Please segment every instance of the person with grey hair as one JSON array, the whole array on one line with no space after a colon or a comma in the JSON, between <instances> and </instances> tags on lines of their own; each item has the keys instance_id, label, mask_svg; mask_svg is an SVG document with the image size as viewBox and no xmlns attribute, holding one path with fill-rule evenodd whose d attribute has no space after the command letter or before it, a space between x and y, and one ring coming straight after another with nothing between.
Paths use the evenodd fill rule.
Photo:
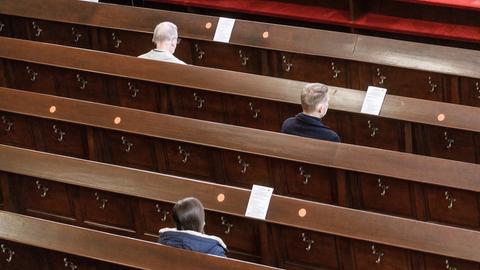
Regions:
<instances>
[{"instance_id":1,"label":"person with grey hair","mask_svg":"<svg viewBox=\"0 0 480 270\"><path fill-rule=\"evenodd\" d=\"M305 85L301 93L301 103L303 112L298 114L294 117L290 117L283 122L281 132L293 135L336 142L340 142L339 136L332 130L323 124L321 120L327 113L329 104L328 88L326 85L318 83L312 83Z\"/></svg>"},{"instance_id":2,"label":"person with grey hair","mask_svg":"<svg viewBox=\"0 0 480 270\"><path fill-rule=\"evenodd\" d=\"M173 206L173 218L176 228L164 228L160 230L160 235L158 243L170 246L218 256L225 256L227 248L223 241L218 237L204 234L205 218L205 214L203 205L197 198L189 197L180 200Z\"/></svg>"},{"instance_id":3,"label":"person with grey hair","mask_svg":"<svg viewBox=\"0 0 480 270\"><path fill-rule=\"evenodd\" d=\"M177 45L179 41L177 30L177 26L170 22L161 22L155 27L152 41L156 47L150 51L146 53L139 56L139 58L151 59L173 63L182 64L187 64L180 60L173 55L175 51Z\"/></svg>"}]
</instances>

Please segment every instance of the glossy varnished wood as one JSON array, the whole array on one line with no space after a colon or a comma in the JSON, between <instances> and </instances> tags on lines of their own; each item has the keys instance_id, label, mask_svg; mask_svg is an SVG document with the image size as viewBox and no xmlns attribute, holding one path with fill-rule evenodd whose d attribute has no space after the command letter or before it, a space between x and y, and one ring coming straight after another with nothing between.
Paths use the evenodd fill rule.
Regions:
<instances>
[{"instance_id":1,"label":"glossy varnished wood","mask_svg":"<svg viewBox=\"0 0 480 270\"><path fill-rule=\"evenodd\" d=\"M249 197L249 190L196 181L182 178L125 168L78 159L70 158L7 146L0 146L0 170L29 175L37 177L80 186L95 187L96 189L167 202L174 202L181 198L192 195L200 199L207 209L239 216L243 216ZM378 214L274 195L271 200L268 214L266 220L272 223L277 223L305 229L375 242L406 248L418 250L475 261L480 259L477 252L480 241L480 233L478 232ZM306 216L302 218L297 215L300 208L306 209ZM226 197L222 203L218 201L216 196L221 193ZM61 168L50 165L60 163L64 164Z\"/></svg>"}]
</instances>

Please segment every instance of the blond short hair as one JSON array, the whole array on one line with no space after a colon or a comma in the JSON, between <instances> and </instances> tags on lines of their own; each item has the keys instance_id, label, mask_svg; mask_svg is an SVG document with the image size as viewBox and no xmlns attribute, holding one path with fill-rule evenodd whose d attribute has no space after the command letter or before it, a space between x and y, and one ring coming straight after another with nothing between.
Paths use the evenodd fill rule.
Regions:
<instances>
[{"instance_id":1,"label":"blond short hair","mask_svg":"<svg viewBox=\"0 0 480 270\"><path fill-rule=\"evenodd\" d=\"M304 112L310 113L315 111L319 103L325 104L328 103L328 88L326 85L319 83L312 83L305 85L301 93L301 102L302 108Z\"/></svg>"},{"instance_id":2,"label":"blond short hair","mask_svg":"<svg viewBox=\"0 0 480 270\"><path fill-rule=\"evenodd\" d=\"M176 25L170 22L161 22L155 27L152 40L154 44L159 43L160 43L178 38L177 27Z\"/></svg>"}]
</instances>

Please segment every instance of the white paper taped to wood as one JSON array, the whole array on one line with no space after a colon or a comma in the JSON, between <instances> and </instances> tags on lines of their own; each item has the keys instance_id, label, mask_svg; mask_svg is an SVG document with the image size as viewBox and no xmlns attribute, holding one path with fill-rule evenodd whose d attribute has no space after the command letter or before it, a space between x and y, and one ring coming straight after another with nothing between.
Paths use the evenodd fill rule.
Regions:
<instances>
[{"instance_id":1,"label":"white paper taped to wood","mask_svg":"<svg viewBox=\"0 0 480 270\"><path fill-rule=\"evenodd\" d=\"M213 41L214 40L215 41L227 43L230 41L231 34L235 23L235 19L220 17L217 26Z\"/></svg>"},{"instance_id":2,"label":"white paper taped to wood","mask_svg":"<svg viewBox=\"0 0 480 270\"><path fill-rule=\"evenodd\" d=\"M371 86L369 86L361 109L361 113L369 114L374 115L379 115L381 108L383 104L384 100L387 90L386 88L382 88Z\"/></svg>"},{"instance_id":3,"label":"white paper taped to wood","mask_svg":"<svg viewBox=\"0 0 480 270\"><path fill-rule=\"evenodd\" d=\"M273 188L257 185L253 185L246 211L245 216L250 217L261 219L265 219L267 214L270 201L271 197L273 193Z\"/></svg>"}]
</instances>

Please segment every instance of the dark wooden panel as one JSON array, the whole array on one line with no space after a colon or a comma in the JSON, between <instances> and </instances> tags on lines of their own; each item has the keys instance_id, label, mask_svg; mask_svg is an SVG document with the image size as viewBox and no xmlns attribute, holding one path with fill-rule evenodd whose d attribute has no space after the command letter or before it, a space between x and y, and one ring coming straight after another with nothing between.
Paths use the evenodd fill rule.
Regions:
<instances>
[{"instance_id":1,"label":"dark wooden panel","mask_svg":"<svg viewBox=\"0 0 480 270\"><path fill-rule=\"evenodd\" d=\"M181 142L167 141L165 144L165 152L167 172L177 175L189 176L197 178L210 179L214 179L216 175L215 171L216 169L214 158L215 149L213 149L197 145Z\"/></svg>"},{"instance_id":2,"label":"dark wooden panel","mask_svg":"<svg viewBox=\"0 0 480 270\"><path fill-rule=\"evenodd\" d=\"M203 66L236 71L260 74L262 65L261 60L261 50L255 48L238 46L234 45L216 42L194 41L192 45L192 56L194 65Z\"/></svg>"},{"instance_id":3,"label":"dark wooden panel","mask_svg":"<svg viewBox=\"0 0 480 270\"><path fill-rule=\"evenodd\" d=\"M75 157L84 158L88 157L88 151L86 135L86 127L69 123L50 120L39 120L36 121L37 128L38 127L42 137L42 141L45 151L60 154L67 155Z\"/></svg>"},{"instance_id":4,"label":"dark wooden panel","mask_svg":"<svg viewBox=\"0 0 480 270\"><path fill-rule=\"evenodd\" d=\"M72 223L76 220L73 199L67 185L59 182L55 182L37 178L25 177L19 176L20 194L16 194L19 195L22 212L26 212L27 214L68 223Z\"/></svg>"},{"instance_id":5,"label":"dark wooden panel","mask_svg":"<svg viewBox=\"0 0 480 270\"><path fill-rule=\"evenodd\" d=\"M31 23L31 19L25 18L26 17L9 16L10 26L11 24L10 31L11 37L30 40L30 31L29 27L33 27L32 26L28 24ZM14 26L16 27L11 27Z\"/></svg>"},{"instance_id":6,"label":"dark wooden panel","mask_svg":"<svg viewBox=\"0 0 480 270\"><path fill-rule=\"evenodd\" d=\"M147 137L132 134L122 133L104 130L104 148L108 153L108 161L120 165L137 168L151 170L156 170L155 152L153 140Z\"/></svg>"},{"instance_id":7,"label":"dark wooden panel","mask_svg":"<svg viewBox=\"0 0 480 270\"><path fill-rule=\"evenodd\" d=\"M98 74L80 71L70 70L58 70L55 75L57 82L57 92L58 92L67 97L103 103L107 103L108 99L108 94L106 89L104 85L104 77Z\"/></svg>"},{"instance_id":8,"label":"dark wooden panel","mask_svg":"<svg viewBox=\"0 0 480 270\"><path fill-rule=\"evenodd\" d=\"M11 35L10 33L11 29L10 31L9 19L9 16L1 15L0 16L0 36L7 36L7 37Z\"/></svg>"},{"instance_id":9,"label":"dark wooden panel","mask_svg":"<svg viewBox=\"0 0 480 270\"><path fill-rule=\"evenodd\" d=\"M360 173L356 173L358 180L358 188L354 188L354 192L359 192L359 207L365 209L391 214L415 218L414 196L412 183L396 179L385 177Z\"/></svg>"},{"instance_id":10,"label":"dark wooden panel","mask_svg":"<svg viewBox=\"0 0 480 270\"><path fill-rule=\"evenodd\" d=\"M54 76L52 76L53 72L53 68L47 66L35 64L24 62L13 61L9 61L11 65L11 69L10 80L7 86L14 88L23 90L27 90L36 92L48 94L56 94Z\"/></svg>"},{"instance_id":11,"label":"dark wooden panel","mask_svg":"<svg viewBox=\"0 0 480 270\"><path fill-rule=\"evenodd\" d=\"M112 264L96 260L86 258L64 253L49 251L48 258L50 270L66 270L64 269L73 270L109 270L120 270L135 269L122 266Z\"/></svg>"},{"instance_id":12,"label":"dark wooden panel","mask_svg":"<svg viewBox=\"0 0 480 270\"><path fill-rule=\"evenodd\" d=\"M259 262L262 256L261 251L261 238L259 229L260 223L259 221L208 211L206 213L206 221L205 232L211 235L215 235L223 239L229 250L227 256L255 262Z\"/></svg>"},{"instance_id":13,"label":"dark wooden panel","mask_svg":"<svg viewBox=\"0 0 480 270\"><path fill-rule=\"evenodd\" d=\"M225 122L225 117L226 111L224 104L225 95L224 94L192 89L188 89L180 87L170 87L170 95L173 114L186 117L218 122Z\"/></svg>"},{"instance_id":14,"label":"dark wooden panel","mask_svg":"<svg viewBox=\"0 0 480 270\"><path fill-rule=\"evenodd\" d=\"M41 270L45 269L46 263L43 258L44 254L41 250L24 245L0 239L0 269L5 270L23 270L27 269L36 270Z\"/></svg>"},{"instance_id":15,"label":"dark wooden panel","mask_svg":"<svg viewBox=\"0 0 480 270\"><path fill-rule=\"evenodd\" d=\"M192 64L193 62L192 57L193 57L192 53L193 54L192 50L193 46L192 43L195 41L191 39L181 38L178 42L174 55L179 59L183 61L188 64ZM181 35L183 29L179 29Z\"/></svg>"},{"instance_id":16,"label":"dark wooden panel","mask_svg":"<svg viewBox=\"0 0 480 270\"><path fill-rule=\"evenodd\" d=\"M429 254L425 254L425 270L435 270L439 269L456 270L480 270L480 264L475 262L466 261L457 259L433 255Z\"/></svg>"},{"instance_id":17,"label":"dark wooden panel","mask_svg":"<svg viewBox=\"0 0 480 270\"><path fill-rule=\"evenodd\" d=\"M261 99L237 96L230 96L226 101L226 107L231 120L237 125L254 128L256 128L273 131L280 131L283 120L280 116L281 114L281 109L278 103L272 101Z\"/></svg>"},{"instance_id":18,"label":"dark wooden panel","mask_svg":"<svg viewBox=\"0 0 480 270\"><path fill-rule=\"evenodd\" d=\"M460 94L461 104L472 106L480 107L480 79L461 78L460 81L460 89L461 93Z\"/></svg>"},{"instance_id":19,"label":"dark wooden panel","mask_svg":"<svg viewBox=\"0 0 480 270\"><path fill-rule=\"evenodd\" d=\"M100 49L106 51L116 53L129 55L134 56L138 56L147 52L154 48L152 41L152 34L146 33L132 32L119 30L109 29L98 29L100 45ZM154 26L153 24L152 29L153 32Z\"/></svg>"},{"instance_id":20,"label":"dark wooden panel","mask_svg":"<svg viewBox=\"0 0 480 270\"><path fill-rule=\"evenodd\" d=\"M172 215L173 204L162 202L154 201L143 199L139 199L139 209L142 220L143 226L143 237L149 240L157 241L159 234L159 229L167 227L175 227Z\"/></svg>"},{"instance_id":21,"label":"dark wooden panel","mask_svg":"<svg viewBox=\"0 0 480 270\"><path fill-rule=\"evenodd\" d=\"M347 87L349 78L347 62L345 60L308 55L282 52L270 52L270 60L272 63L272 75L283 78L294 80L310 82L318 82L334 86Z\"/></svg>"},{"instance_id":22,"label":"dark wooden panel","mask_svg":"<svg viewBox=\"0 0 480 270\"><path fill-rule=\"evenodd\" d=\"M83 25L77 25L58 22L27 18L17 18L14 20L16 27L26 29L22 31L28 32L28 39L35 41L51 43L84 48L92 48L91 39L88 27Z\"/></svg>"},{"instance_id":23,"label":"dark wooden panel","mask_svg":"<svg viewBox=\"0 0 480 270\"><path fill-rule=\"evenodd\" d=\"M477 154L475 148L475 142L474 133L467 131L424 125L420 127L418 126L413 127L417 129L421 128L422 132L420 137L417 135L417 148L420 154L447 159L456 160L474 163L478 162Z\"/></svg>"},{"instance_id":24,"label":"dark wooden panel","mask_svg":"<svg viewBox=\"0 0 480 270\"><path fill-rule=\"evenodd\" d=\"M33 132L30 118L21 115L3 112L0 112L0 142L3 144L19 146L30 148L34 148L36 144Z\"/></svg>"},{"instance_id":25,"label":"dark wooden panel","mask_svg":"<svg viewBox=\"0 0 480 270\"><path fill-rule=\"evenodd\" d=\"M274 229L274 245L277 246L277 255L280 267L288 269L340 269L339 255L337 251L338 248L335 236L295 228L276 225Z\"/></svg>"},{"instance_id":26,"label":"dark wooden panel","mask_svg":"<svg viewBox=\"0 0 480 270\"><path fill-rule=\"evenodd\" d=\"M133 209L133 198L122 195L96 190L82 188L78 188L77 195L76 206L82 214L83 221L87 226L124 235L129 235L131 236L136 234L136 227Z\"/></svg>"},{"instance_id":27,"label":"dark wooden panel","mask_svg":"<svg viewBox=\"0 0 480 270\"><path fill-rule=\"evenodd\" d=\"M49 262L49 266L51 270L63 270L67 269L74 270L78 269L87 270L96 270L96 264L93 260L89 260L85 258L80 257L69 254L53 252L49 252L48 257Z\"/></svg>"},{"instance_id":28,"label":"dark wooden panel","mask_svg":"<svg viewBox=\"0 0 480 270\"><path fill-rule=\"evenodd\" d=\"M444 90L445 90L445 75L435 73L385 66L370 64L359 64L360 81L360 88L366 90L369 85L387 88L387 94L404 96L437 101L446 101Z\"/></svg>"},{"instance_id":29,"label":"dark wooden panel","mask_svg":"<svg viewBox=\"0 0 480 270\"><path fill-rule=\"evenodd\" d=\"M285 195L299 198L303 198L324 203L334 204L338 203L336 176L336 169L293 162L284 161L285 185Z\"/></svg>"},{"instance_id":30,"label":"dark wooden panel","mask_svg":"<svg viewBox=\"0 0 480 270\"><path fill-rule=\"evenodd\" d=\"M354 144L397 151L405 151L405 144L404 123L400 121L396 120L365 115L357 114L351 114L351 125L348 142L352 141Z\"/></svg>"},{"instance_id":31,"label":"dark wooden panel","mask_svg":"<svg viewBox=\"0 0 480 270\"><path fill-rule=\"evenodd\" d=\"M268 186L273 186L273 182L271 168L271 159L266 157L229 151L225 151L222 152L225 171L226 176L225 180L225 184L230 185L251 188L253 184Z\"/></svg>"},{"instance_id":32,"label":"dark wooden panel","mask_svg":"<svg viewBox=\"0 0 480 270\"><path fill-rule=\"evenodd\" d=\"M406 250L388 246L371 243L356 241L352 241L352 246L356 268L354 269L361 270L386 269L390 270L405 269L411 269L410 252Z\"/></svg>"},{"instance_id":33,"label":"dark wooden panel","mask_svg":"<svg viewBox=\"0 0 480 270\"><path fill-rule=\"evenodd\" d=\"M461 190L450 188L435 186L425 186L424 189L427 208L427 214L430 220L445 223L471 227L475 229L478 229L480 225L480 197L478 193Z\"/></svg>"},{"instance_id":34,"label":"dark wooden panel","mask_svg":"<svg viewBox=\"0 0 480 270\"><path fill-rule=\"evenodd\" d=\"M168 111L167 104L168 103L167 98L166 86L159 85L147 82L130 79L127 79L115 77L109 79L108 83L111 87L110 91L112 94L112 100L113 104L125 107L134 108L148 111L161 112Z\"/></svg>"},{"instance_id":35,"label":"dark wooden panel","mask_svg":"<svg viewBox=\"0 0 480 270\"><path fill-rule=\"evenodd\" d=\"M0 86L6 87L7 86L7 82L6 78L7 72L6 64L5 64L3 59L0 59Z\"/></svg>"}]
</instances>

